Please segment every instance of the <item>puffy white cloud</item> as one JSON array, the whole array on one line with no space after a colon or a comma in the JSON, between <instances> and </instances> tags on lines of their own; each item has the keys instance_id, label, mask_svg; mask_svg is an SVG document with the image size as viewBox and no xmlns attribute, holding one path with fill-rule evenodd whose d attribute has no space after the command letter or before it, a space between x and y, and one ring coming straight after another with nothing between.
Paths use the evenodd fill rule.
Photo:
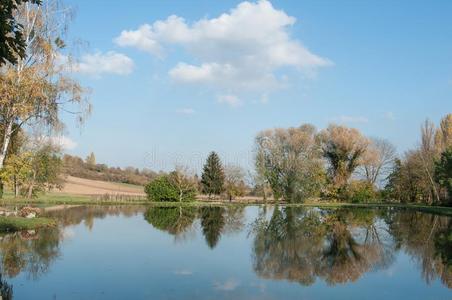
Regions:
<instances>
[{"instance_id":1,"label":"puffy white cloud","mask_svg":"<svg viewBox=\"0 0 452 300\"><path fill-rule=\"evenodd\" d=\"M232 107L238 107L242 105L243 104L242 102L237 96L233 95L221 95L217 97L217 101L220 103L226 104Z\"/></svg>"},{"instance_id":2,"label":"puffy white cloud","mask_svg":"<svg viewBox=\"0 0 452 300\"><path fill-rule=\"evenodd\" d=\"M223 92L228 91L236 93L243 91L258 91L263 94L281 86L282 80L276 75L276 71L285 67L292 67L303 72L310 73L321 67L331 65L330 61L311 52L298 40L291 37L288 30L296 21L294 17L287 15L284 11L275 9L269 1L263 0L256 2L243 2L228 12L212 19L204 18L190 24L180 17L173 15L164 20L155 21L152 25L144 24L136 30L122 31L115 41L118 45L134 47L162 58L165 53L165 47L172 46L180 46L199 63L191 64L184 62L179 63L169 71L169 76L177 82L204 84L218 88Z\"/></svg>"},{"instance_id":3,"label":"puffy white cloud","mask_svg":"<svg viewBox=\"0 0 452 300\"><path fill-rule=\"evenodd\" d=\"M93 54L84 54L79 61L70 61L65 55L60 55L59 59L61 65L68 65L69 69L76 72L96 77L99 77L105 74L126 75L130 74L133 70L134 66L133 60L127 56L123 54L112 51L105 52L107 53L97 52Z\"/></svg>"}]
</instances>

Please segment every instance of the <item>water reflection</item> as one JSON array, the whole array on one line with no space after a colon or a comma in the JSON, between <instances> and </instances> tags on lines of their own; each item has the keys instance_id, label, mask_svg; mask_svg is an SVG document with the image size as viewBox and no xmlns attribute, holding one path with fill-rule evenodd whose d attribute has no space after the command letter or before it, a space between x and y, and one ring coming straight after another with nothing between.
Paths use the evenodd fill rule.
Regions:
<instances>
[{"instance_id":1,"label":"water reflection","mask_svg":"<svg viewBox=\"0 0 452 300\"><path fill-rule=\"evenodd\" d=\"M51 265L52 261L56 259L60 254L59 248L60 238L60 230L56 229L45 229L38 232L34 231L27 231L1 236L0 246L2 269L5 275L9 277L15 277L21 272L26 272L31 278L36 279L41 275L47 272Z\"/></svg>"},{"instance_id":2,"label":"water reflection","mask_svg":"<svg viewBox=\"0 0 452 300\"><path fill-rule=\"evenodd\" d=\"M403 249L419 262L424 279L429 283L438 276L446 286L451 287L452 277L450 230L451 218L425 214L417 212L402 212L394 210L380 210L348 209L326 210L284 207L280 208L276 207L270 217L264 214L259 216L253 225L254 240L253 253L253 268L258 275L267 279L282 279L298 282L303 285L312 285L318 277L331 285L353 282L368 272L388 268L394 262L394 255L397 250Z\"/></svg>"},{"instance_id":3,"label":"water reflection","mask_svg":"<svg viewBox=\"0 0 452 300\"><path fill-rule=\"evenodd\" d=\"M7 281L23 273L31 280L36 280L51 270L54 262L64 256L63 242L67 237L67 227L77 225L87 229L86 234L96 227L96 223L108 216L122 216L111 220L124 223L128 217L138 216L145 232L155 229L172 236L180 243L188 243L197 237L212 251L223 251L221 243L231 243L227 236L239 234L237 241L249 240L252 244L242 243L243 252L251 252L250 270L260 278L270 280L295 282L308 287L322 280L331 286L354 282L369 273L388 269L395 264L400 253L408 255L417 265L424 282L429 283L439 279L443 285L452 288L452 218L443 216L393 209L328 209L293 207L244 207L240 206L216 207L185 207L93 206L80 206L61 209L50 209L47 215L58 219L60 225L56 228L34 231L28 231L0 236L0 259L1 265L0 292L4 300L12 295L12 287ZM148 237L137 235L141 239ZM82 239L87 236L78 236Z\"/></svg>"},{"instance_id":4,"label":"water reflection","mask_svg":"<svg viewBox=\"0 0 452 300\"><path fill-rule=\"evenodd\" d=\"M147 210L144 214L145 219L155 228L160 230L165 231L177 237L181 237L185 234L191 229L196 217L196 208L192 207L184 207L181 206L177 207L154 207Z\"/></svg>"}]
</instances>

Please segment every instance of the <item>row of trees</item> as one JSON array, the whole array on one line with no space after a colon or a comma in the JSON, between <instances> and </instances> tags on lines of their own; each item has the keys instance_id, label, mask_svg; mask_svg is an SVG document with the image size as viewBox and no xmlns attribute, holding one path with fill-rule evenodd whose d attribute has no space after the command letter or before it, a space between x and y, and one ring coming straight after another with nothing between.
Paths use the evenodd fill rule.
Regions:
<instances>
[{"instance_id":1,"label":"row of trees","mask_svg":"<svg viewBox=\"0 0 452 300\"><path fill-rule=\"evenodd\" d=\"M372 191L374 186L380 185L395 155L395 149L388 141L379 139L370 139L366 137L356 129L332 124L322 131L317 131L313 125L305 124L295 128L278 128L263 131L257 135L255 143L256 147L256 179L264 197L266 197L266 187L270 188L272 194L275 199L283 199L289 202L296 202L311 197L323 196L331 198L340 198L361 197L360 193ZM353 175L360 175L358 181Z\"/></svg>"},{"instance_id":2,"label":"row of trees","mask_svg":"<svg viewBox=\"0 0 452 300\"><path fill-rule=\"evenodd\" d=\"M255 142L256 152L256 185L261 195L266 199L269 191L275 199L283 199L289 202L302 201L307 198L320 196L325 198L359 202L368 201L379 197L406 202L421 202L429 204L448 204L452 195L451 155L452 135L452 113L443 118L438 129L427 120L421 129L421 143L417 150L408 151L399 159L393 145L386 140L366 137L357 129L333 124L318 132L313 125L305 124L295 128L278 128L263 131L257 135Z\"/></svg>"},{"instance_id":3,"label":"row of trees","mask_svg":"<svg viewBox=\"0 0 452 300\"><path fill-rule=\"evenodd\" d=\"M63 182L60 176L62 168L61 152L59 146L54 144L48 139L44 137L27 135L20 130L16 132L13 138L4 167L0 172L0 177L2 180L2 185L7 187L13 192L15 197L22 196L30 198L41 192L54 188L60 188Z\"/></svg>"},{"instance_id":4,"label":"row of trees","mask_svg":"<svg viewBox=\"0 0 452 300\"><path fill-rule=\"evenodd\" d=\"M201 179L186 168L178 167L172 172L168 174L162 175L148 184L145 189L149 199L155 201L194 201L197 193L202 193L207 194L209 198L221 195L226 196L230 201L236 197L243 196L247 190L247 186L245 182L245 173L241 167L233 165L229 165L224 168L217 153L211 152L208 157L204 166Z\"/></svg>"},{"instance_id":5,"label":"row of trees","mask_svg":"<svg viewBox=\"0 0 452 300\"><path fill-rule=\"evenodd\" d=\"M441 121L437 129L432 122L427 120L421 127L421 141L418 147L405 153L402 157L396 159L386 187L386 195L401 202L422 202L428 204L451 204L452 199L452 114L447 114Z\"/></svg>"}]
</instances>

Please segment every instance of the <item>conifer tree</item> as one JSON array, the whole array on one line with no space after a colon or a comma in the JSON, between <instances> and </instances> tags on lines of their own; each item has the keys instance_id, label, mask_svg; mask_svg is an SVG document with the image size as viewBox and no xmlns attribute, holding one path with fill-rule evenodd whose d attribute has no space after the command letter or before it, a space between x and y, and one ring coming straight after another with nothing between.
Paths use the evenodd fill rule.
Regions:
<instances>
[{"instance_id":1,"label":"conifer tree","mask_svg":"<svg viewBox=\"0 0 452 300\"><path fill-rule=\"evenodd\" d=\"M224 190L224 171L219 157L217 153L211 152L208 157L206 162L204 166L201 181L203 191L210 196L213 195L217 195L221 194Z\"/></svg>"}]
</instances>

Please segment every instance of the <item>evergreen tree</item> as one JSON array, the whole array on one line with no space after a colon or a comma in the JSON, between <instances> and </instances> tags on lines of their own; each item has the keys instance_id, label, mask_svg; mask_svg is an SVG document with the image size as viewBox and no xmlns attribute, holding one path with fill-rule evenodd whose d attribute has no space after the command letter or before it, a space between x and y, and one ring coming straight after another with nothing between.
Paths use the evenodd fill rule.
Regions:
<instances>
[{"instance_id":1,"label":"evergreen tree","mask_svg":"<svg viewBox=\"0 0 452 300\"><path fill-rule=\"evenodd\" d=\"M207 159L206 163L204 166L201 181L203 191L209 195L209 198L212 194L217 195L221 194L224 190L224 181L225 177L223 167L221 163L220 159L217 153L211 152Z\"/></svg>"}]
</instances>

